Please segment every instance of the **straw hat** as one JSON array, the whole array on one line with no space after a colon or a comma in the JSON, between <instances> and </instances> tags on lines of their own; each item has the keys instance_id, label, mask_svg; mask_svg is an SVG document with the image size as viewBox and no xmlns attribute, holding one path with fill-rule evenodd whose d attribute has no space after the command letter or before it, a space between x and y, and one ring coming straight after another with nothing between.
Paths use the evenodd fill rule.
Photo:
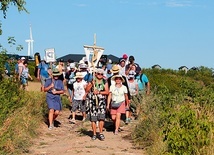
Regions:
<instances>
[{"instance_id":1,"label":"straw hat","mask_svg":"<svg viewBox=\"0 0 214 155\"><path fill-rule=\"evenodd\" d=\"M112 73L115 74L113 73L118 73L119 72L119 68L118 65L113 65L112 69L111 70Z\"/></svg>"},{"instance_id":2,"label":"straw hat","mask_svg":"<svg viewBox=\"0 0 214 155\"><path fill-rule=\"evenodd\" d=\"M83 78L83 76L81 72L77 72L75 77L73 78Z\"/></svg>"},{"instance_id":3,"label":"straw hat","mask_svg":"<svg viewBox=\"0 0 214 155\"><path fill-rule=\"evenodd\" d=\"M57 68L54 68L53 71L52 75L55 76L60 76L62 73L61 74Z\"/></svg>"},{"instance_id":4,"label":"straw hat","mask_svg":"<svg viewBox=\"0 0 214 155\"><path fill-rule=\"evenodd\" d=\"M117 78L121 78L123 84L125 82L124 77L123 79L122 75L115 75L112 77L112 80L116 81L114 80Z\"/></svg>"}]
</instances>

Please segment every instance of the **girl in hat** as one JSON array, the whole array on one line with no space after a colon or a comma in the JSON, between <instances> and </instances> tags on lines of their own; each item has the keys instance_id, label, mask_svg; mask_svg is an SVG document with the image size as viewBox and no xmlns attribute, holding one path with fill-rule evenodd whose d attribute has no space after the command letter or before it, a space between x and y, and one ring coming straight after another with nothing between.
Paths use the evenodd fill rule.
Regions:
<instances>
[{"instance_id":1,"label":"girl in hat","mask_svg":"<svg viewBox=\"0 0 214 155\"><path fill-rule=\"evenodd\" d=\"M60 73L58 69L54 69L52 74L53 76L53 78L46 79L46 81L44 87L44 91L47 92L46 95L46 100L48 105L49 111L49 116L48 114L49 122L49 130L52 130L54 126L54 120L58 117L59 113L62 108L62 106L60 94L63 94L64 92L64 86L62 80L59 79L59 76L63 73Z\"/></svg>"},{"instance_id":2,"label":"girl in hat","mask_svg":"<svg viewBox=\"0 0 214 155\"><path fill-rule=\"evenodd\" d=\"M77 112L78 108L79 106L81 113L82 111L83 118L83 122L86 118L86 108L85 101L86 95L85 91L87 83L82 79L84 78L81 72L77 72L75 77L73 77L77 80L73 83L73 89L71 99L74 99L70 101L72 102L72 118L71 123L76 123L75 118L76 110Z\"/></svg>"},{"instance_id":3,"label":"girl in hat","mask_svg":"<svg viewBox=\"0 0 214 155\"><path fill-rule=\"evenodd\" d=\"M125 114L125 108L128 108L128 104L129 102L127 93L128 93L127 87L121 83L125 81L122 75L114 75L111 79L115 81L115 84L112 84L110 87L107 103L107 109L110 109L111 117L115 125L115 135L119 134L118 133L119 128L120 124L121 114Z\"/></svg>"}]
</instances>

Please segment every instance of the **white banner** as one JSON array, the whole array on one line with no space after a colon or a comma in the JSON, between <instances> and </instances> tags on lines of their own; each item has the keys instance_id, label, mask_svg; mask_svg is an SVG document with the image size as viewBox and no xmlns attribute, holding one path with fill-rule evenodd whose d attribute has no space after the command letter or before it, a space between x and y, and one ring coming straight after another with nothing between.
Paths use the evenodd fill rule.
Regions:
<instances>
[{"instance_id":1,"label":"white banner","mask_svg":"<svg viewBox=\"0 0 214 155\"><path fill-rule=\"evenodd\" d=\"M51 49L45 49L45 52L46 62L55 62L56 61L55 56L55 52L54 48L49 48Z\"/></svg>"},{"instance_id":2,"label":"white banner","mask_svg":"<svg viewBox=\"0 0 214 155\"><path fill-rule=\"evenodd\" d=\"M89 68L94 65L94 67L96 67L104 51L103 49L95 49L95 50L94 52L93 48L89 47L85 47L84 50L85 50L86 58L87 59Z\"/></svg>"}]
</instances>

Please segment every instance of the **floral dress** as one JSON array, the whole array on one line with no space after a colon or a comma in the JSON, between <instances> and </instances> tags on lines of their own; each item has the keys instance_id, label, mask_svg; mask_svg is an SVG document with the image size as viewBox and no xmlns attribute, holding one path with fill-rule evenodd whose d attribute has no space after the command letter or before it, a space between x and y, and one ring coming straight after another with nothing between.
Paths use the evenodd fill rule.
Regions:
<instances>
[{"instance_id":1,"label":"floral dress","mask_svg":"<svg viewBox=\"0 0 214 155\"><path fill-rule=\"evenodd\" d=\"M92 87L89 93L88 93L86 101L88 105L87 108L88 113L90 116L90 120L93 121L94 119L94 121L98 120L97 121L105 119L106 109L106 107L107 95L97 94L96 96L93 92L95 87L98 91L103 91L105 90L105 86L106 80L102 79L102 81L103 82L99 83L95 80L95 85L93 86Z\"/></svg>"}]
</instances>

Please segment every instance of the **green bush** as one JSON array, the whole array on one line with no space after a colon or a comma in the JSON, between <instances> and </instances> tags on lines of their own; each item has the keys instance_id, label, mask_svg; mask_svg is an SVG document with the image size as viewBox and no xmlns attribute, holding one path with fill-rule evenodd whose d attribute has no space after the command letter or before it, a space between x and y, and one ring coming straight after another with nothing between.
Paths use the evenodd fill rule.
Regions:
<instances>
[{"instance_id":1,"label":"green bush","mask_svg":"<svg viewBox=\"0 0 214 155\"><path fill-rule=\"evenodd\" d=\"M214 142L213 138L214 130L213 131L214 123L214 82L209 69L202 67L197 70L193 70L187 74L170 70L151 70L153 69L144 70L144 72L149 78L151 85L151 96L143 96L133 102L142 110L139 118L139 122L132 134L133 140L136 145L141 148L144 148L148 154L186 155L192 154L195 155L212 155L214 151Z\"/></svg>"}]
</instances>

